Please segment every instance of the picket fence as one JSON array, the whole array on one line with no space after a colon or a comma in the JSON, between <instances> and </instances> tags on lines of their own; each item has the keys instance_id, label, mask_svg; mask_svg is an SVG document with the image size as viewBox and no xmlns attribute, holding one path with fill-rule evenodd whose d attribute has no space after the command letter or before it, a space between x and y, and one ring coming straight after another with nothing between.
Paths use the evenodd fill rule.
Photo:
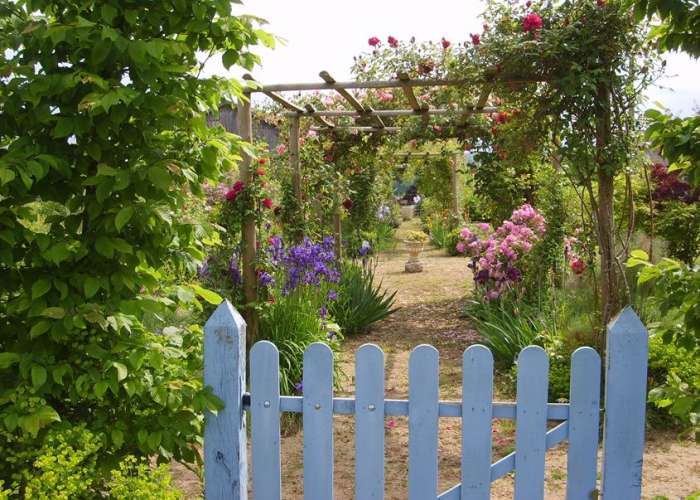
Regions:
<instances>
[{"instance_id":1,"label":"picket fence","mask_svg":"<svg viewBox=\"0 0 700 500\"><path fill-rule=\"evenodd\" d=\"M607 328L603 456L603 473L599 488L597 478L597 457L599 434L601 361L597 351L585 346L572 355L570 403L548 403L548 358L542 347L528 346L518 356L516 403L493 402L493 357L487 348L476 344L466 349L463 356L462 401L439 401L439 352L431 345L420 345L411 352L409 363L409 400L384 399L384 355L379 347L366 343L356 353L355 398L333 397L333 355L324 343L311 344L304 354L303 396L281 396L279 390L278 348L268 341L257 342L250 351L250 384L246 380L245 321L229 302L223 302L206 323L204 381L227 405L221 412L207 415L204 449L205 500L246 499L248 495L247 433L245 412L249 412L252 429L252 490L255 500L281 499L280 413L303 413L304 500L329 500L333 498L333 414L355 415L355 499L384 499L385 421L386 416L408 416L408 500L489 499L491 482L514 471L514 499L533 500L544 498L546 450L568 439L566 499L638 500L641 495L641 478L644 437L648 339L646 329L631 308L625 309ZM444 417L462 418L461 483L444 492L438 493L438 421ZM516 420L515 451L492 464L492 422L493 418ZM557 422L549 429L548 422Z\"/></svg>"}]
</instances>

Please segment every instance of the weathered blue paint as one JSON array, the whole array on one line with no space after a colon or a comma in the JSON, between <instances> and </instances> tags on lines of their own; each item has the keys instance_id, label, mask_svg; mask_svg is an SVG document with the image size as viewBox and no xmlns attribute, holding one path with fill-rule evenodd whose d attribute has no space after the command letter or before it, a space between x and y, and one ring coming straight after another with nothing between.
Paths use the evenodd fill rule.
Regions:
<instances>
[{"instance_id":1,"label":"weathered blue paint","mask_svg":"<svg viewBox=\"0 0 700 500\"><path fill-rule=\"evenodd\" d=\"M600 380L601 368L600 357L596 351L589 347L582 347L573 352L570 375L570 393L569 442L567 464L567 500L590 500L593 496L596 489L597 471L597 454L599 438L600 390Z\"/></svg>"},{"instance_id":2,"label":"weathered blue paint","mask_svg":"<svg viewBox=\"0 0 700 500\"><path fill-rule=\"evenodd\" d=\"M213 393L225 402L225 407L216 414L207 413L204 440L204 464L205 496L207 500L247 500L247 481L246 424L242 404L242 398L246 385L245 351L246 347L246 326L244 320L228 301L223 301L204 325L204 385L212 387Z\"/></svg>"},{"instance_id":3,"label":"weathered blue paint","mask_svg":"<svg viewBox=\"0 0 700 500\"><path fill-rule=\"evenodd\" d=\"M464 352L462 401L439 401L439 355L432 346L422 345L412 351L409 363L409 400L384 399L384 357L378 346L364 345L356 355L356 398L333 398L333 354L326 344L312 344L304 354L304 396L279 396L278 351L270 342L258 342L251 351L251 393L245 393L245 322L227 301L220 306L205 325L205 382L227 405L218 415L206 414L205 445L205 499L247 499L247 480L245 410L251 411L252 427L253 488L256 498L281 498L279 414L283 412L303 412L304 434L304 497L313 500L333 498L333 414L356 415L356 498L384 498L384 416L409 416L409 499L451 500L488 497L490 483L515 470L515 499L541 499L544 493L544 452L568 437L567 499L590 499L595 490L599 411L600 357L591 348L579 348L572 357L570 404L546 403L548 360L542 348L530 346L521 352L518 361L517 404L492 402L492 354L483 346L472 346ZM606 365L606 411L602 494L604 498L640 499L648 340L646 330L631 309L627 309L609 326ZM463 418L462 482L437 495L439 417ZM516 451L491 464L491 418L516 419ZM561 422L546 432L547 419Z\"/></svg>"},{"instance_id":4,"label":"weathered blue paint","mask_svg":"<svg viewBox=\"0 0 700 500\"><path fill-rule=\"evenodd\" d=\"M439 417L438 412L439 390L439 352L431 345L419 345L411 352L409 360L409 481L408 489L409 493L409 500L424 500L437 497L438 466L438 425Z\"/></svg>"},{"instance_id":5,"label":"weathered blue paint","mask_svg":"<svg viewBox=\"0 0 700 500\"><path fill-rule=\"evenodd\" d=\"M250 354L251 419L252 435L252 456L253 490L258 498L277 500L281 499L281 462L280 439L280 417L279 352L275 345L267 341L259 341L252 347Z\"/></svg>"},{"instance_id":6,"label":"weathered blue paint","mask_svg":"<svg viewBox=\"0 0 700 500\"><path fill-rule=\"evenodd\" d=\"M521 351L518 357L517 376L516 443L515 470L515 489L514 496L515 500L535 500L544 498L544 474L546 443L546 412L548 385L548 360L546 352L540 346L529 346Z\"/></svg>"},{"instance_id":7,"label":"weathered blue paint","mask_svg":"<svg viewBox=\"0 0 700 500\"><path fill-rule=\"evenodd\" d=\"M362 499L384 499L384 359L384 355L381 349L375 345L365 344L359 348L356 355L355 378L356 395L355 416L355 498Z\"/></svg>"},{"instance_id":8,"label":"weathered blue paint","mask_svg":"<svg viewBox=\"0 0 700 500\"><path fill-rule=\"evenodd\" d=\"M306 349L303 359L303 446L304 468L304 500L332 500L333 496L333 382L333 355L329 346L323 343L314 343Z\"/></svg>"},{"instance_id":9,"label":"weathered blue paint","mask_svg":"<svg viewBox=\"0 0 700 500\"><path fill-rule=\"evenodd\" d=\"M605 414L602 491L604 499L639 499L641 494L642 468L644 440L646 391L648 346L648 334L644 326L631 308L627 307L609 324L607 331L605 396Z\"/></svg>"},{"instance_id":10,"label":"weathered blue paint","mask_svg":"<svg viewBox=\"0 0 700 500\"><path fill-rule=\"evenodd\" d=\"M475 345L464 351L463 358L462 408L461 500L488 500L490 496L490 478L492 439L493 364L493 355L485 346Z\"/></svg>"}]
</instances>

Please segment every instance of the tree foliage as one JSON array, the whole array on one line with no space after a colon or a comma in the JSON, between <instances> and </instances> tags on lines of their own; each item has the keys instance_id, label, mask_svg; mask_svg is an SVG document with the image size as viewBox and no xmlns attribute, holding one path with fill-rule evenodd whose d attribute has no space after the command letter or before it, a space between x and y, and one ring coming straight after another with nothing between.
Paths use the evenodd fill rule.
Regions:
<instances>
[{"instance_id":1,"label":"tree foliage","mask_svg":"<svg viewBox=\"0 0 700 500\"><path fill-rule=\"evenodd\" d=\"M202 258L204 242L217 239L212 229L188 216L188 202L200 196L203 179L216 178L238 158L239 142L220 127L207 128L205 113L217 107L223 98L243 95L237 83L216 78L199 78L198 52L222 54L225 66L239 64L249 68L258 60L248 47L271 40L253 18L232 16L229 2L216 0L124 1L21 0L0 6L0 319L0 452L4 457L0 477L9 485L53 422L84 422L108 450L101 459L133 452L195 462L204 409L216 409L220 403L199 383L200 330L182 320L184 310L201 307L198 297L216 303L218 296L186 281Z\"/></svg>"}]
</instances>

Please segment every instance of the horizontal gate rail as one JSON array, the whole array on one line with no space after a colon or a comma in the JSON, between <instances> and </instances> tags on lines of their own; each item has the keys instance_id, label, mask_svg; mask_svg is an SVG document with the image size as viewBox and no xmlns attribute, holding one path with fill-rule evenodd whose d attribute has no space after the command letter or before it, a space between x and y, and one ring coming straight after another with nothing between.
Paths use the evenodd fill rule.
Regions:
<instances>
[{"instance_id":1,"label":"horizontal gate rail","mask_svg":"<svg viewBox=\"0 0 700 500\"><path fill-rule=\"evenodd\" d=\"M492 418L515 420L517 404L513 402L493 402ZM408 416L409 401L398 399L385 399L384 416ZM303 413L303 396L280 396L279 401L280 412L289 413ZM547 420L562 421L569 419L569 403L547 403ZM462 417L462 401L439 400L439 417ZM355 415L355 398L335 397L333 401L333 413L337 415ZM250 409L250 393L245 393L242 400L245 411Z\"/></svg>"}]
</instances>

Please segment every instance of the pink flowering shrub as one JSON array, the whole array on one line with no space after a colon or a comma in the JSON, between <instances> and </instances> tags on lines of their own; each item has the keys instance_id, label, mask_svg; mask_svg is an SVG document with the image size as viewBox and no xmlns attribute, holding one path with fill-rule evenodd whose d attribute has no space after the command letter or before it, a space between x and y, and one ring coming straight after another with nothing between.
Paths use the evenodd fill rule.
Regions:
<instances>
[{"instance_id":1,"label":"pink flowering shrub","mask_svg":"<svg viewBox=\"0 0 700 500\"><path fill-rule=\"evenodd\" d=\"M524 204L513 212L510 218L493 231L488 224L483 223L477 224L474 229L465 228L460 231L460 240L456 245L457 251L472 258L469 266L473 271L475 283L487 301L496 299L506 292L515 288L522 278L522 260L542 238L546 231L546 222L543 216L529 204Z\"/></svg>"},{"instance_id":2,"label":"pink flowering shrub","mask_svg":"<svg viewBox=\"0 0 700 500\"><path fill-rule=\"evenodd\" d=\"M571 269L577 276L581 276L585 271L587 267L586 261L584 259L581 254L586 250L585 246L576 236L582 234L582 228L577 228L574 236L566 236L564 239L564 252L565 258Z\"/></svg>"}]
</instances>

